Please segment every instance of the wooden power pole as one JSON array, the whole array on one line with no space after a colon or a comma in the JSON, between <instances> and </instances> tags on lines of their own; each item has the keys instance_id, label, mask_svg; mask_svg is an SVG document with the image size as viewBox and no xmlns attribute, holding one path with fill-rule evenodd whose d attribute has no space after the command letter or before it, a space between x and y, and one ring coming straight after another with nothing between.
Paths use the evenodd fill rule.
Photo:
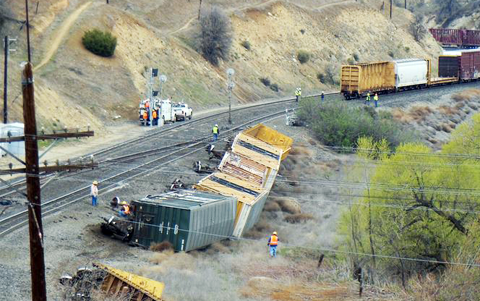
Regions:
<instances>
[{"instance_id":1,"label":"wooden power pole","mask_svg":"<svg viewBox=\"0 0 480 301\"><path fill-rule=\"evenodd\" d=\"M22 80L23 96L23 105L25 129L25 145L26 167L26 178L28 206L30 245L32 294L32 300L39 301L47 300L46 295L45 267L44 258L43 233L41 214L41 194L39 172L38 145L36 137L37 135L35 110L33 78L32 63L27 63L23 72Z\"/></svg>"},{"instance_id":2,"label":"wooden power pole","mask_svg":"<svg viewBox=\"0 0 480 301\"><path fill-rule=\"evenodd\" d=\"M16 137L0 138L0 142L25 141L25 169L20 169L19 172L26 172L26 178L28 206L30 249L31 285L32 301L47 301L45 271L44 252L42 219L41 200L40 171L46 168L39 168L38 139L57 139L65 137L78 137L93 136L93 132L79 133L74 134L65 132L64 134L44 135L38 136L37 131L35 109L33 68L31 62L28 5L28 0L25 0L26 8L26 18L28 57L28 62L25 66L22 75L23 106L24 124L24 136ZM65 170L65 167L49 167L50 172ZM72 166L68 169L80 169L84 167Z\"/></svg>"}]
</instances>

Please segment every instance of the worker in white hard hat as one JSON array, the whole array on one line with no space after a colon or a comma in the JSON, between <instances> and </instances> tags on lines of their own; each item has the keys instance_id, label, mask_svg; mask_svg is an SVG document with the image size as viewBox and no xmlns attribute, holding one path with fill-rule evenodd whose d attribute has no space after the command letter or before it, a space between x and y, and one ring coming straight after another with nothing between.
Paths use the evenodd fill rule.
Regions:
<instances>
[{"instance_id":1,"label":"worker in white hard hat","mask_svg":"<svg viewBox=\"0 0 480 301\"><path fill-rule=\"evenodd\" d=\"M213 136L213 142L217 141L219 133L219 131L218 124L215 124L212 130Z\"/></svg>"},{"instance_id":2,"label":"worker in white hard hat","mask_svg":"<svg viewBox=\"0 0 480 301\"><path fill-rule=\"evenodd\" d=\"M271 257L276 257L277 249L278 244L279 240L278 236L276 231L274 231L270 237L267 244L269 247L270 258Z\"/></svg>"},{"instance_id":3,"label":"worker in white hard hat","mask_svg":"<svg viewBox=\"0 0 480 301\"><path fill-rule=\"evenodd\" d=\"M91 186L91 192L92 202L92 206L97 206L98 190L98 182L94 180Z\"/></svg>"}]
</instances>

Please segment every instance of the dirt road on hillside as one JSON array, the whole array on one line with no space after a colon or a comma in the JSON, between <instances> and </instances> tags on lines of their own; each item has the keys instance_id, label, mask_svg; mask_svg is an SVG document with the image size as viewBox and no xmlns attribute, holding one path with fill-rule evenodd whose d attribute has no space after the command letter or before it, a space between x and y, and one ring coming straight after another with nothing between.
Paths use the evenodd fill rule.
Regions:
<instances>
[{"instance_id":1,"label":"dirt road on hillside","mask_svg":"<svg viewBox=\"0 0 480 301\"><path fill-rule=\"evenodd\" d=\"M314 8L304 6L297 3L294 3L289 0L285 0L286 3L292 4L296 6L306 10L310 10L312 9L317 11L330 7L342 4L353 3L357 2L354 0L342 0L337 2L319 5L318 7L314 7ZM245 5L241 7L237 8L231 9L231 11L241 11L246 9L250 9L259 8L263 6L266 6L270 4L275 2L279 2L279 0L269 0L269 1L256 4L257 5ZM173 35L188 28L194 21L198 19L198 15L190 19L181 27L169 33Z\"/></svg>"},{"instance_id":2,"label":"dirt road on hillside","mask_svg":"<svg viewBox=\"0 0 480 301\"><path fill-rule=\"evenodd\" d=\"M70 29L74 23L79 17L93 2L87 2L74 11L71 15L66 18L64 22L60 25L60 29L56 33L56 35L45 55L43 59L34 69L34 71L38 70L44 66L50 61L57 51L61 43Z\"/></svg>"}]
</instances>

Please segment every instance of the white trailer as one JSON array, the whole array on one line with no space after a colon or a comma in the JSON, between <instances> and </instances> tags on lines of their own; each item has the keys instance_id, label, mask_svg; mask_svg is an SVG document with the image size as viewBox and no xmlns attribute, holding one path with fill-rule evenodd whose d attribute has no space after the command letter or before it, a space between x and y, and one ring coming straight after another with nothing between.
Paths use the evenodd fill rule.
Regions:
<instances>
[{"instance_id":1,"label":"white trailer","mask_svg":"<svg viewBox=\"0 0 480 301\"><path fill-rule=\"evenodd\" d=\"M159 125L162 125L168 122L172 122L172 123L176 122L171 101L168 99L162 100L157 98L155 99L154 100L154 108L159 110L158 111L159 115Z\"/></svg>"},{"instance_id":2,"label":"white trailer","mask_svg":"<svg viewBox=\"0 0 480 301\"><path fill-rule=\"evenodd\" d=\"M422 59L401 59L399 60L394 60L395 65L395 69L396 89L400 89L411 86L418 86L427 85L428 81L429 65L429 61Z\"/></svg>"}]
</instances>

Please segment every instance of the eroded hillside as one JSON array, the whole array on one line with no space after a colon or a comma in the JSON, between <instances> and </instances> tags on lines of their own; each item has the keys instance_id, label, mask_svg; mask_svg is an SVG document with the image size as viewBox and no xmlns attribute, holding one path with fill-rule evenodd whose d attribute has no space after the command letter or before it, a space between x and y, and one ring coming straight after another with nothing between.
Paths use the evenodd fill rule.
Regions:
<instances>
[{"instance_id":1,"label":"eroded hillside","mask_svg":"<svg viewBox=\"0 0 480 301\"><path fill-rule=\"evenodd\" d=\"M193 35L198 26L199 1L193 0L160 1L138 0L111 0L109 5L102 1L66 0L50 0L41 2L37 10L32 2L33 48L37 97L41 124L46 127L80 126L88 124L97 129L116 118L121 121L136 119L138 102L145 90L146 82L145 74L149 67L156 67L169 78L163 91L174 99L191 102L196 110L226 103L226 69L230 67L236 69L234 96L235 102L246 103L264 98L291 95L296 86L302 86L306 93L337 89L340 65L350 62L412 57L426 57L434 59L441 50L429 36L419 44L410 35L407 28L413 17L409 11L398 10L392 22L387 18L387 12L380 10L381 1L372 0L363 2L323 0L280 1L252 0L239 2L229 0L203 1L202 9L206 10L215 5L221 7L231 19L234 39L229 61L214 67L195 51ZM118 39L117 50L113 58L103 58L93 55L82 46L81 39L84 32L94 27L111 31ZM9 99L13 100L20 92L20 62L26 59L24 29L19 31L20 23L10 20L7 25L10 32L16 32L19 38L18 51L11 56L10 64L11 68ZM7 0L18 20L24 19L23 5L17 1ZM295 58L298 50L308 51L312 57L303 65ZM277 93L262 83L259 78L267 78L281 89ZM13 117L19 120L21 99L17 98L13 105ZM242 45L247 40L251 46L249 51ZM325 78L322 84L318 78L319 73Z\"/></svg>"}]
</instances>

